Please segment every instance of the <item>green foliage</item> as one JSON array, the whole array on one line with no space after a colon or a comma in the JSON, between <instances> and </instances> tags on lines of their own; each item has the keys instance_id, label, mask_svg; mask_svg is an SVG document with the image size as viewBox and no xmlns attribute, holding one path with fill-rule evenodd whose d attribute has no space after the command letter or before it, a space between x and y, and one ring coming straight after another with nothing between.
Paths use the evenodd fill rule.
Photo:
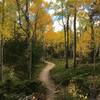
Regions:
<instances>
[{"instance_id":1,"label":"green foliage","mask_svg":"<svg viewBox=\"0 0 100 100\"><path fill-rule=\"evenodd\" d=\"M35 96L37 96L37 92L40 96L42 94L46 94L46 89L41 83L41 82L36 80L32 81L27 80L23 82L17 83L12 82L14 81L8 80L6 82L0 85L0 100L19 100L17 99L23 96L27 96L30 95L34 93Z\"/></svg>"},{"instance_id":2,"label":"green foliage","mask_svg":"<svg viewBox=\"0 0 100 100\"><path fill-rule=\"evenodd\" d=\"M84 94L89 93L89 85L94 81L89 77L92 77L93 73L94 73L96 78L95 79L96 86L99 88L100 86L100 66L99 68L100 64L98 64L100 63L96 64L96 68L95 73L93 71L93 65L91 64L87 64L77 65L79 66L75 69L70 66L70 67L69 69L65 69L64 65L64 61L59 60L57 61L56 59L56 67L52 70L51 71L51 75L52 79L56 82L55 83L62 87L66 86L68 85L70 80L74 80L77 85L79 88L79 89L83 90L81 92Z\"/></svg>"},{"instance_id":3,"label":"green foliage","mask_svg":"<svg viewBox=\"0 0 100 100\"><path fill-rule=\"evenodd\" d=\"M9 40L9 41L5 43L5 56L4 54L5 61L4 62L6 66L9 66L9 69L14 69L14 73L17 73L18 76L16 77L20 77L20 78L24 76L24 78L27 78L27 73L26 75L27 71L27 58L25 53L26 51L25 52L27 45L27 44L25 40L20 40L20 37L18 37L18 39Z\"/></svg>"},{"instance_id":4,"label":"green foliage","mask_svg":"<svg viewBox=\"0 0 100 100\"><path fill-rule=\"evenodd\" d=\"M34 64L40 61L41 57L44 55L43 52L43 47L38 41L38 45L34 45L33 43L32 50L32 55L33 59L32 57L33 63Z\"/></svg>"},{"instance_id":5,"label":"green foliage","mask_svg":"<svg viewBox=\"0 0 100 100\"><path fill-rule=\"evenodd\" d=\"M17 78L23 80L28 79L28 68L27 64L28 66L27 62L28 64L27 49L27 43L26 39L24 39L20 36L22 35L18 33L14 38L9 40L8 42L7 40L4 46L4 58L5 70L6 78L4 79L9 79L9 78L11 79L8 74L11 74L12 70L14 74L13 77L15 76ZM33 75L35 72L34 73L35 67L35 66L39 61L40 63L40 59L43 55L43 48L40 42L39 42L37 46L33 40L32 47L32 65ZM23 77L24 75L24 79Z\"/></svg>"},{"instance_id":6,"label":"green foliage","mask_svg":"<svg viewBox=\"0 0 100 100\"><path fill-rule=\"evenodd\" d=\"M17 61L18 63L19 61L24 54L25 52L26 46L27 46L25 41L17 39L12 39L14 40L9 40L9 41L5 43L5 63L9 65L16 65Z\"/></svg>"},{"instance_id":7,"label":"green foliage","mask_svg":"<svg viewBox=\"0 0 100 100\"><path fill-rule=\"evenodd\" d=\"M38 76L42 70L45 66L45 64L44 63L40 63L40 61L38 65L37 63L32 69L32 73L33 71L32 75L32 79L37 79L38 77Z\"/></svg>"}]
</instances>

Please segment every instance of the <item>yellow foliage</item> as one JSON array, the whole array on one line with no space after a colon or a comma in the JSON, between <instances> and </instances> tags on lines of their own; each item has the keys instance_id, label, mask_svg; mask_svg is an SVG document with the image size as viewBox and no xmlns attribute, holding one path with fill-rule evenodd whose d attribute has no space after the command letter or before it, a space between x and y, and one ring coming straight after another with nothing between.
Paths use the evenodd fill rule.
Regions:
<instances>
[{"instance_id":1,"label":"yellow foliage","mask_svg":"<svg viewBox=\"0 0 100 100\"><path fill-rule=\"evenodd\" d=\"M45 33L45 36L46 44L58 44L64 42L64 36L63 32L49 32Z\"/></svg>"},{"instance_id":2,"label":"yellow foliage","mask_svg":"<svg viewBox=\"0 0 100 100\"><path fill-rule=\"evenodd\" d=\"M100 29L99 28L95 28L95 45L97 49L100 45Z\"/></svg>"},{"instance_id":3,"label":"yellow foliage","mask_svg":"<svg viewBox=\"0 0 100 100\"><path fill-rule=\"evenodd\" d=\"M0 25L0 31L3 36L4 40L8 40L8 39L12 38L12 35L10 27L6 25L3 27Z\"/></svg>"},{"instance_id":4,"label":"yellow foliage","mask_svg":"<svg viewBox=\"0 0 100 100\"><path fill-rule=\"evenodd\" d=\"M91 37L91 32L88 31L90 30L87 31L83 33L82 34L82 35L77 44L77 54L86 56L87 55L91 52L92 49L94 44L95 44L95 49L99 47L100 43L100 34L99 30L93 33L95 34L94 37L94 42Z\"/></svg>"},{"instance_id":5,"label":"yellow foliage","mask_svg":"<svg viewBox=\"0 0 100 100\"><path fill-rule=\"evenodd\" d=\"M48 45L52 44L53 45L59 45L63 44L63 46L65 41L64 40L64 33L62 32L57 32L49 31L45 33L45 38L47 46ZM71 44L72 40L72 33L69 33L69 46ZM67 38L67 37L66 36L66 38ZM67 41L66 40L66 42L67 42Z\"/></svg>"},{"instance_id":6,"label":"yellow foliage","mask_svg":"<svg viewBox=\"0 0 100 100\"><path fill-rule=\"evenodd\" d=\"M93 42L91 38L91 33L86 31L87 32L84 32L79 40L79 42L77 44L77 53L80 55L85 55L86 56L91 50L91 42Z\"/></svg>"}]
</instances>

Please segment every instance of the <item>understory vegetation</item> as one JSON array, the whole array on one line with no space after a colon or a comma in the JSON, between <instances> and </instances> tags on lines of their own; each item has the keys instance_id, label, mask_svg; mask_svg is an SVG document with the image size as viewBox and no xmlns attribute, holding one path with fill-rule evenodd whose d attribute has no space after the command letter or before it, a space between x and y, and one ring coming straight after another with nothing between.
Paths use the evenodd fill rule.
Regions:
<instances>
[{"instance_id":1,"label":"understory vegetation","mask_svg":"<svg viewBox=\"0 0 100 100\"><path fill-rule=\"evenodd\" d=\"M58 90L60 89L60 91L57 96L59 98L63 98L60 100L81 100L79 99L86 100L84 99L88 100L90 95L91 95L91 92L94 92L94 96L95 94L97 97L100 92L100 63L97 63L96 65L95 72L93 72L93 64L81 64L77 65L77 68L74 68L72 67L73 63L72 65L72 60L69 61L70 65L70 68L65 70L64 66L65 64L64 60L60 59L53 59L53 61L56 65L56 67L52 70L51 71L51 77L54 81L57 86ZM93 90L91 89L92 85L95 89Z\"/></svg>"},{"instance_id":2,"label":"understory vegetation","mask_svg":"<svg viewBox=\"0 0 100 100\"><path fill-rule=\"evenodd\" d=\"M23 78L18 78L17 76L13 76L11 79L9 76L9 79L5 79L7 80L3 83L0 83L0 100L17 100L21 99L21 100L27 97L28 96L30 96L31 99L34 95L34 97L39 99L40 98L42 99L40 100L45 100L46 96L47 88L46 89L45 85L41 84L43 83L38 80L38 75L44 67L45 65L44 63L40 62L38 63L40 64L36 64L33 69L32 72L33 72L32 76L32 80L25 79L25 77ZM5 73L8 74L14 73L12 72L10 73Z\"/></svg>"},{"instance_id":3,"label":"understory vegetation","mask_svg":"<svg viewBox=\"0 0 100 100\"><path fill-rule=\"evenodd\" d=\"M31 99L32 97L33 96L39 99L40 98L42 99L40 100L45 100L46 88L47 87L43 86L41 82L37 80L30 81L28 80L21 82L15 82L14 80L14 82L11 80L7 80L4 84L0 84L0 100L20 100L21 99L22 100L28 96L30 96Z\"/></svg>"}]
</instances>

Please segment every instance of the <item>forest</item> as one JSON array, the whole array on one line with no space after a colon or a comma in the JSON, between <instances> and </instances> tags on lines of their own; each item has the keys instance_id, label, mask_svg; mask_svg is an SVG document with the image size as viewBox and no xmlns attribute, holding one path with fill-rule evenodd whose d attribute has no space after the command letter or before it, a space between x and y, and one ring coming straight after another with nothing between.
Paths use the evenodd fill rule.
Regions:
<instances>
[{"instance_id":1,"label":"forest","mask_svg":"<svg viewBox=\"0 0 100 100\"><path fill-rule=\"evenodd\" d=\"M100 100L100 0L0 0L0 100Z\"/></svg>"}]
</instances>

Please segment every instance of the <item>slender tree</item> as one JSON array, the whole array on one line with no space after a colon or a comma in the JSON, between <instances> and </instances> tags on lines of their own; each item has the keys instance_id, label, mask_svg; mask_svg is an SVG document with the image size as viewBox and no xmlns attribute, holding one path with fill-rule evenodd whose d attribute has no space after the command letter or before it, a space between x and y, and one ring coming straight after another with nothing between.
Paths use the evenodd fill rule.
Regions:
<instances>
[{"instance_id":1,"label":"slender tree","mask_svg":"<svg viewBox=\"0 0 100 100\"><path fill-rule=\"evenodd\" d=\"M18 17L20 19L18 19L20 27L26 34L27 46L27 64L29 75L28 74L30 80L32 77L32 38L30 30L31 29L30 25L31 27L29 16L29 0L26 0L25 3L25 13L21 7L20 1L18 0L16 0L17 5ZM21 10L24 15L26 23L26 28L23 28L22 24L21 15Z\"/></svg>"},{"instance_id":2,"label":"slender tree","mask_svg":"<svg viewBox=\"0 0 100 100\"><path fill-rule=\"evenodd\" d=\"M3 46L4 44L3 39L4 41L3 36L4 25L5 17L5 0L2 0L2 33L0 35L0 57L1 61L0 59L1 67L1 79L3 83L4 79L4 63L3 61L4 59L3 53L4 49L3 51L4 47Z\"/></svg>"},{"instance_id":3,"label":"slender tree","mask_svg":"<svg viewBox=\"0 0 100 100\"><path fill-rule=\"evenodd\" d=\"M77 38L76 33L76 11L77 11L75 6L74 13L74 46L73 55L74 67L75 69L76 65L76 36Z\"/></svg>"},{"instance_id":4,"label":"slender tree","mask_svg":"<svg viewBox=\"0 0 100 100\"><path fill-rule=\"evenodd\" d=\"M62 9L62 13L61 17L62 15L62 20L64 33L64 39L65 53L65 68L68 68L69 66L68 61L69 55L68 57L69 47L69 13L68 6L67 4L67 8L64 4L64 1L61 1L62 7L61 5ZM64 10L64 8L65 6L67 11L67 14L65 14ZM64 19L66 19L66 23L65 24Z\"/></svg>"},{"instance_id":5,"label":"slender tree","mask_svg":"<svg viewBox=\"0 0 100 100\"><path fill-rule=\"evenodd\" d=\"M30 26L29 13L29 0L26 0L26 13L25 11L26 15L26 20L27 24L26 27L26 31L28 38L27 36L28 49L27 47L28 51L27 54L28 52L28 60L29 74L29 79L32 79L32 39L30 30Z\"/></svg>"},{"instance_id":6,"label":"slender tree","mask_svg":"<svg viewBox=\"0 0 100 100\"><path fill-rule=\"evenodd\" d=\"M69 32L69 17L70 17L68 13L67 20L67 55L68 57L66 58L69 58L69 35L70 37ZM69 61L67 65L69 68Z\"/></svg>"}]
</instances>

